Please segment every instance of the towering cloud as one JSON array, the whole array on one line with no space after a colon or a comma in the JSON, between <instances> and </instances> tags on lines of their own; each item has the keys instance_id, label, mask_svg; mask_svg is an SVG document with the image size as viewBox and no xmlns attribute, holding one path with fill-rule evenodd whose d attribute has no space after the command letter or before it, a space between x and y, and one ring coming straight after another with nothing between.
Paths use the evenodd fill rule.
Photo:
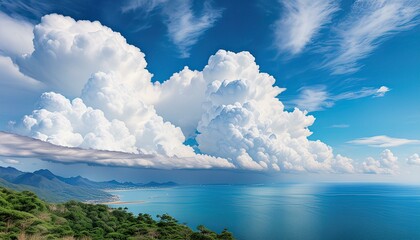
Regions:
<instances>
[{"instance_id":1,"label":"towering cloud","mask_svg":"<svg viewBox=\"0 0 420 240\"><path fill-rule=\"evenodd\" d=\"M83 87L92 74L100 71L107 72L113 72L120 77L124 77L124 81L138 91L143 96L152 91L152 85L150 81L151 75L145 68L147 64L144 58L144 54L136 47L129 45L121 35L102 25L98 22L82 21L75 21L74 19L55 14L43 16L40 24L36 25L34 29L34 52L17 61L20 68L23 73L47 84L54 91L62 93L66 96L73 97L79 96ZM141 81L141 86L137 87L138 81ZM151 94L147 97L151 98L155 94Z\"/></svg>"},{"instance_id":2,"label":"towering cloud","mask_svg":"<svg viewBox=\"0 0 420 240\"><path fill-rule=\"evenodd\" d=\"M135 152L139 149L143 152L161 153L170 156L187 156L191 157L195 155L192 148L183 144L185 139L180 129L165 121L157 115L152 104L159 97L159 89L154 86L151 81L151 75L145 68L147 64L144 58L144 54L137 48L128 44L122 36L97 22L81 21L76 21L68 17L53 14L43 17L41 23L34 28L34 52L17 61L23 72L45 83L50 89L60 93L46 93L41 98L40 108L24 118L23 123L19 125L17 131L56 144L67 146ZM66 97L79 97L70 102Z\"/></svg>"},{"instance_id":3,"label":"towering cloud","mask_svg":"<svg viewBox=\"0 0 420 240\"><path fill-rule=\"evenodd\" d=\"M273 170L327 172L334 172L339 171L352 172L351 160L340 156L338 161L330 147L319 141L311 141L307 138L311 133L308 128L314 122L315 118L297 109L292 112L285 111L283 104L276 98L284 89L274 86L275 80L272 76L260 72L253 56L247 52L236 53L220 50L210 58L207 66L200 72L185 69L163 84L162 95L171 94L170 99L182 98L182 102L189 103L185 111L178 112L179 116L189 115L189 109L195 109L193 118L186 120L183 124L190 126L196 126L198 133L196 139L201 152L220 157L230 159L240 168L259 170ZM158 108L158 112L163 115L169 117L169 121L176 121L174 114L167 114L166 109ZM187 94L194 89L195 95ZM165 103L170 105L169 101L165 99ZM177 91L169 91L170 87Z\"/></svg>"},{"instance_id":4,"label":"towering cloud","mask_svg":"<svg viewBox=\"0 0 420 240\"><path fill-rule=\"evenodd\" d=\"M193 71L186 67L181 71L174 74L160 86L161 92L159 100L156 102L155 106L158 113L167 120L180 127L187 138L188 137L194 137L198 123L204 113L203 104L208 83L204 78L202 71Z\"/></svg>"},{"instance_id":5,"label":"towering cloud","mask_svg":"<svg viewBox=\"0 0 420 240\"><path fill-rule=\"evenodd\" d=\"M160 157L151 158L148 165L169 168L174 166L193 167L221 167L257 170L327 172L355 172L352 160L333 153L332 148L320 141L309 140L310 128L316 118L298 109L291 112L285 111L284 106L277 97L284 89L274 86L276 80L267 73L261 73L253 56L248 52L235 53L222 50L211 56L206 66L200 71L192 71L186 67L163 83L152 84L151 75L147 70L144 55L139 49L126 43L124 38L98 22L76 21L68 17L53 14L43 17L41 23L34 27L34 52L17 61L21 71L51 87L41 97L39 107L14 126L14 130L18 133L57 145L89 149L119 151L134 154L147 154ZM186 137L196 139L201 154L197 154L192 147L185 145ZM185 164L179 164L185 159Z\"/></svg>"}]
</instances>

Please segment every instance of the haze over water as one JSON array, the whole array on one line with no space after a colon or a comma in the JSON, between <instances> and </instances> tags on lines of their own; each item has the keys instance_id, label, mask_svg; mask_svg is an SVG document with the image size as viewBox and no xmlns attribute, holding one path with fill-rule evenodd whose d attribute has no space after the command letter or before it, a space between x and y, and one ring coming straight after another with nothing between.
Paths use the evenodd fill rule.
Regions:
<instances>
[{"instance_id":1,"label":"haze over water","mask_svg":"<svg viewBox=\"0 0 420 240\"><path fill-rule=\"evenodd\" d=\"M220 231L226 226L239 240L268 239L420 239L420 186L375 184L283 184L279 185L224 185L186 186L164 189L142 189L114 192L120 196L122 201L146 201L142 204L111 205L115 207L125 206L134 213L148 213L154 216L158 214L168 213L193 228L202 224L214 230Z\"/></svg>"}]
</instances>

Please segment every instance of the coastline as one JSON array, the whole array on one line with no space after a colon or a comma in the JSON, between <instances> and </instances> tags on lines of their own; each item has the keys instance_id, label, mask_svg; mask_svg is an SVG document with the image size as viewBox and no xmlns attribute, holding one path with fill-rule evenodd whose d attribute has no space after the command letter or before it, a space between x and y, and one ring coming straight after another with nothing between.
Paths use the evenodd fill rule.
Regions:
<instances>
[{"instance_id":1,"label":"coastline","mask_svg":"<svg viewBox=\"0 0 420 240\"><path fill-rule=\"evenodd\" d=\"M111 188L103 189L101 190L108 193L113 192L122 192L136 190L157 190L173 188L177 187L179 186L168 186L164 187L142 187L124 188Z\"/></svg>"},{"instance_id":2,"label":"coastline","mask_svg":"<svg viewBox=\"0 0 420 240\"><path fill-rule=\"evenodd\" d=\"M137 201L114 201L106 202L102 202L99 204L110 205L115 205L130 204L138 204L147 203L144 201L140 201L141 200Z\"/></svg>"},{"instance_id":3,"label":"coastline","mask_svg":"<svg viewBox=\"0 0 420 240\"><path fill-rule=\"evenodd\" d=\"M130 191L137 190L160 190L170 188L174 188L172 187L131 187L127 188L116 188L100 189L104 192L111 194L112 196L108 198L102 199L91 200L85 201L85 203L96 204L112 205L133 204L139 204L146 203L146 201L140 201L142 200L134 201L121 201L121 199L120 195L114 193Z\"/></svg>"},{"instance_id":4,"label":"coastline","mask_svg":"<svg viewBox=\"0 0 420 240\"><path fill-rule=\"evenodd\" d=\"M120 196L116 195L113 195L107 198L98 199L94 200L89 200L83 201L83 203L92 204L104 204L112 202L120 202Z\"/></svg>"}]
</instances>

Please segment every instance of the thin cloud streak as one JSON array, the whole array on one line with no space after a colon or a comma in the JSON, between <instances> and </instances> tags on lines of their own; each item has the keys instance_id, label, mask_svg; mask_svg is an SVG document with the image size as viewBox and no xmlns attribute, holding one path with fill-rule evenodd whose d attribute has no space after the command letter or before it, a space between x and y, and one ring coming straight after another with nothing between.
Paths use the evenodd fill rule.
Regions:
<instances>
[{"instance_id":1,"label":"thin cloud streak","mask_svg":"<svg viewBox=\"0 0 420 240\"><path fill-rule=\"evenodd\" d=\"M315 0L311 1L301 0L294 1L287 0L282 1L285 10L282 16L275 24L275 44L279 51L289 52L292 56L301 53L308 44L314 39L316 35L321 29L323 27L330 22L334 13L339 10L339 8L336 2L329 0Z\"/></svg>"},{"instance_id":2,"label":"thin cloud streak","mask_svg":"<svg viewBox=\"0 0 420 240\"><path fill-rule=\"evenodd\" d=\"M395 138L389 137L385 135L378 135L380 136L375 136L356 139L354 140L348 141L348 143L359 145L366 145L372 147L380 147L384 148L389 147L395 147L404 145L415 144L417 145L420 144L420 140L409 139L399 138Z\"/></svg>"},{"instance_id":3,"label":"thin cloud streak","mask_svg":"<svg viewBox=\"0 0 420 240\"><path fill-rule=\"evenodd\" d=\"M396 0L385 1L379 0L360 0L355 2L350 13L346 19L338 25L336 44L331 48L335 52L329 56L327 61L324 66L331 69L333 74L344 74L353 73L359 70L363 66L358 62L367 57L381 44L389 37L411 28L419 23L417 17L420 12L420 2L409 0L404 1Z\"/></svg>"},{"instance_id":4,"label":"thin cloud streak","mask_svg":"<svg viewBox=\"0 0 420 240\"><path fill-rule=\"evenodd\" d=\"M234 168L233 164L222 158L216 158L205 155L198 155L195 157L184 157L186 158L171 157L155 154L145 154L141 153L135 154L113 151L75 148L59 146L39 140L14 134L4 132L0 132L0 156L11 158L37 158L48 161L53 161L63 163L84 163L97 165L120 166L125 166L145 168L172 169L191 169L195 168L199 169L218 168Z\"/></svg>"},{"instance_id":5,"label":"thin cloud streak","mask_svg":"<svg viewBox=\"0 0 420 240\"><path fill-rule=\"evenodd\" d=\"M381 88L362 88L361 90L357 91L346 92L336 95L332 97L332 100L336 101L343 100L349 100L362 98L371 96L374 97L383 97L386 93L390 91L389 87L383 86L379 87Z\"/></svg>"},{"instance_id":6,"label":"thin cloud streak","mask_svg":"<svg viewBox=\"0 0 420 240\"><path fill-rule=\"evenodd\" d=\"M126 13L132 11L134 11L138 9L142 9L147 14L153 11L160 6L165 3L169 1L167 0L129 0L131 1L127 1L125 5L123 5L121 9L122 13Z\"/></svg>"},{"instance_id":7,"label":"thin cloud streak","mask_svg":"<svg viewBox=\"0 0 420 240\"><path fill-rule=\"evenodd\" d=\"M348 128L351 126L347 124L335 124L330 127L332 128Z\"/></svg>"}]
</instances>

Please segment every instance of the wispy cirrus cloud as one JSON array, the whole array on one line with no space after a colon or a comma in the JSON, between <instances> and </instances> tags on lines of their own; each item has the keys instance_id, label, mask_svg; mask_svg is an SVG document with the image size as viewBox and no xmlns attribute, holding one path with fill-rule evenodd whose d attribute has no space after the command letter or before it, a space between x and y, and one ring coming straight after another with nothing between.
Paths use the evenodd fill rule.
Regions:
<instances>
[{"instance_id":1,"label":"wispy cirrus cloud","mask_svg":"<svg viewBox=\"0 0 420 240\"><path fill-rule=\"evenodd\" d=\"M281 18L275 22L275 46L281 51L287 52L293 55L298 54L312 41L321 28L330 22L334 13L340 9L336 1L328 0L315 0L311 1L301 0L284 0L282 3L284 7L284 11Z\"/></svg>"},{"instance_id":2,"label":"wispy cirrus cloud","mask_svg":"<svg viewBox=\"0 0 420 240\"><path fill-rule=\"evenodd\" d=\"M3 0L0 2L0 6L2 9L2 11L14 13L14 15L21 17L29 18L34 17L38 18L45 14L45 11L48 11L52 9L52 5L48 4L46 1L26 0Z\"/></svg>"},{"instance_id":3,"label":"wispy cirrus cloud","mask_svg":"<svg viewBox=\"0 0 420 240\"><path fill-rule=\"evenodd\" d=\"M411 139L399 138L395 138L384 135L378 135L380 136L375 136L356 139L354 140L348 141L348 143L360 145L366 145L372 147L384 147L382 148L390 147L394 147L411 144L420 144L420 140Z\"/></svg>"},{"instance_id":4,"label":"wispy cirrus cloud","mask_svg":"<svg viewBox=\"0 0 420 240\"><path fill-rule=\"evenodd\" d=\"M309 112L322 110L326 108L333 107L334 103L330 98L329 94L327 91L325 86L319 86L315 87L306 87L301 89L298 97L290 102L292 106L297 107L300 109L309 111Z\"/></svg>"},{"instance_id":5,"label":"wispy cirrus cloud","mask_svg":"<svg viewBox=\"0 0 420 240\"><path fill-rule=\"evenodd\" d=\"M344 92L336 95L331 98L335 101L344 100L349 100L362 98L371 96L374 97L381 97L386 96L384 95L392 89L387 88L386 86L382 86L379 88L362 88L362 89L358 91L354 91Z\"/></svg>"},{"instance_id":6,"label":"wispy cirrus cloud","mask_svg":"<svg viewBox=\"0 0 420 240\"><path fill-rule=\"evenodd\" d=\"M144 12L149 13L169 1L167 0L129 0L122 6L121 11L124 13L131 11L134 11L138 9L142 9Z\"/></svg>"},{"instance_id":7,"label":"wispy cirrus cloud","mask_svg":"<svg viewBox=\"0 0 420 240\"><path fill-rule=\"evenodd\" d=\"M368 97L382 97L391 90L387 87L382 85L380 88L363 88L357 91L349 91L337 94L330 94L325 86L317 86L313 87L305 87L300 90L300 95L289 103L294 106L300 109L306 110L310 112L317 111L325 110L327 108L334 106L335 102L343 100L350 100Z\"/></svg>"},{"instance_id":8,"label":"wispy cirrus cloud","mask_svg":"<svg viewBox=\"0 0 420 240\"><path fill-rule=\"evenodd\" d=\"M209 3L205 3L203 10L200 16L195 15L192 9L191 1L171 1L168 7L164 8L163 12L166 17L166 23L168 30L168 34L173 43L178 46L181 53L181 57L189 57L189 50L198 40L201 35L215 24L215 23L221 16L222 10L212 8Z\"/></svg>"},{"instance_id":9,"label":"wispy cirrus cloud","mask_svg":"<svg viewBox=\"0 0 420 240\"><path fill-rule=\"evenodd\" d=\"M140 10L148 14L156 10L159 10L163 17L163 21L167 28L169 38L177 47L181 54L180 57L185 58L189 57L189 52L192 46L198 42L199 38L221 18L222 14L222 9L213 8L207 1L203 3L203 10L198 14L193 11L193 5L191 0L176 0L172 1L164 0L154 0L150 1L144 0L133 0L128 2L121 9L123 13L131 11Z\"/></svg>"},{"instance_id":10,"label":"wispy cirrus cloud","mask_svg":"<svg viewBox=\"0 0 420 240\"><path fill-rule=\"evenodd\" d=\"M331 68L334 74L343 74L356 72L362 67L359 61L367 57L382 43L388 38L402 31L410 29L419 23L418 18L420 11L420 1L414 0L391 0L387 1L379 0L359 0L354 3L351 11L346 19L338 25L337 30L338 37L334 42L335 46L332 47L333 53L329 56L325 67Z\"/></svg>"}]
</instances>

